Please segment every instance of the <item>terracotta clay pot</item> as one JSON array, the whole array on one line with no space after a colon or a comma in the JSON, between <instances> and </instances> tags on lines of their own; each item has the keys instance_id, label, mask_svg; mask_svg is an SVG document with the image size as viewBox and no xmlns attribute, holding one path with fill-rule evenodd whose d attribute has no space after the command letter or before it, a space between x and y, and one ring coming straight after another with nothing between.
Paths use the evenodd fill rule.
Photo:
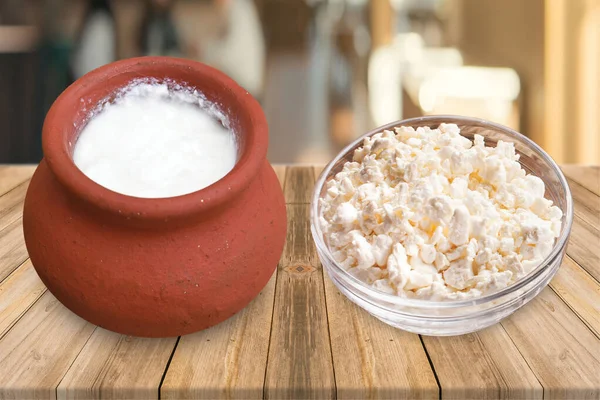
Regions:
<instances>
[{"instance_id":1,"label":"terracotta clay pot","mask_svg":"<svg viewBox=\"0 0 600 400\"><path fill-rule=\"evenodd\" d=\"M46 118L43 130L43 159L32 178L25 201L23 220L25 240L30 257L41 279L56 298L76 314L101 327L124 334L148 337L164 337L181 335L204 329L225 320L246 306L266 284L272 275L282 251L286 234L286 210L282 191L276 175L267 161L268 129L264 115L259 105L248 93L219 71L193 61L161 57L148 57L121 61L99 68L76 81L54 103ZM229 117L239 146L238 162L229 174L207 188L182 196L156 199L138 198L112 192L89 179L72 162L74 144L92 108L132 80L144 77L174 80L198 89Z\"/></svg>"}]
</instances>

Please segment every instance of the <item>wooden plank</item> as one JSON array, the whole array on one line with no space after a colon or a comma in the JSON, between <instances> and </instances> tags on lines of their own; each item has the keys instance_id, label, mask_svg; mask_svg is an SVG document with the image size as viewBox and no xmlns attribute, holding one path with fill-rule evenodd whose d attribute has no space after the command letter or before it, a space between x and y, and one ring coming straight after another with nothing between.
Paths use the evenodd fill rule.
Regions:
<instances>
[{"instance_id":1,"label":"wooden plank","mask_svg":"<svg viewBox=\"0 0 600 400\"><path fill-rule=\"evenodd\" d=\"M158 339L138 338L119 334L97 327L94 332L60 383L57 389L57 398L62 399L87 399L91 398L128 399L158 399L158 391L160 383L175 345L177 338L166 338Z\"/></svg>"},{"instance_id":2,"label":"wooden plank","mask_svg":"<svg viewBox=\"0 0 600 400\"><path fill-rule=\"evenodd\" d=\"M534 299L510 317L502 321L502 324L544 388L544 397L552 399L566 398L579 399L597 399L600 395L600 341L554 292L550 288L546 288Z\"/></svg>"},{"instance_id":3,"label":"wooden plank","mask_svg":"<svg viewBox=\"0 0 600 400\"><path fill-rule=\"evenodd\" d=\"M330 279L325 276L325 288L333 361L338 399L348 398L439 399L439 388L419 336L392 327L378 320L354 304L338 291Z\"/></svg>"},{"instance_id":4,"label":"wooden plank","mask_svg":"<svg viewBox=\"0 0 600 400\"><path fill-rule=\"evenodd\" d=\"M525 359L519 352L517 348L510 339L507 333L500 324L498 324L478 333L479 338L496 365L507 388L506 392L501 392L501 398L530 399L543 397L543 390L541 385Z\"/></svg>"},{"instance_id":5,"label":"wooden plank","mask_svg":"<svg viewBox=\"0 0 600 400\"><path fill-rule=\"evenodd\" d=\"M298 203L303 204L310 203L315 181L314 168L310 167L286 167L286 178L284 188L284 193L287 204L296 204Z\"/></svg>"},{"instance_id":6,"label":"wooden plank","mask_svg":"<svg viewBox=\"0 0 600 400\"><path fill-rule=\"evenodd\" d=\"M18 268L4 281L0 285L0 338L2 338L9 330L40 297L46 290L45 286L39 278L30 261L27 261Z\"/></svg>"},{"instance_id":7,"label":"wooden plank","mask_svg":"<svg viewBox=\"0 0 600 400\"><path fill-rule=\"evenodd\" d=\"M104 366L119 343L119 338L107 331L97 327L86 344L87 351L82 351L61 381L57 389L57 399L64 399L91 398L100 398L100 392L99 387L95 384L98 377L101 373ZM91 348L97 349L92 359L87 356ZM76 363L78 368L73 368Z\"/></svg>"},{"instance_id":8,"label":"wooden plank","mask_svg":"<svg viewBox=\"0 0 600 400\"><path fill-rule=\"evenodd\" d=\"M314 172L315 180L317 180L320 176L321 173L325 167L325 165L316 165L318 166L314 166Z\"/></svg>"},{"instance_id":9,"label":"wooden plank","mask_svg":"<svg viewBox=\"0 0 600 400\"><path fill-rule=\"evenodd\" d=\"M55 398L57 386L94 330L95 326L88 323L74 314L59 303L50 293L46 292L13 327L0 341L0 398Z\"/></svg>"},{"instance_id":10,"label":"wooden plank","mask_svg":"<svg viewBox=\"0 0 600 400\"><path fill-rule=\"evenodd\" d=\"M282 259L278 268L274 312L265 385L265 397L274 399L289 398L333 398L335 394L334 376L328 330L322 271L317 259L310 235L308 219L308 205L288 205L288 238Z\"/></svg>"},{"instance_id":11,"label":"wooden plank","mask_svg":"<svg viewBox=\"0 0 600 400\"><path fill-rule=\"evenodd\" d=\"M29 182L29 180L20 184L0 197L0 230L1 230L20 218L22 216L23 202Z\"/></svg>"},{"instance_id":12,"label":"wooden plank","mask_svg":"<svg viewBox=\"0 0 600 400\"><path fill-rule=\"evenodd\" d=\"M35 170L36 166L32 166L0 165L0 196L22 183L30 178Z\"/></svg>"},{"instance_id":13,"label":"wooden plank","mask_svg":"<svg viewBox=\"0 0 600 400\"><path fill-rule=\"evenodd\" d=\"M600 196L596 195L579 184L569 179L569 186L571 190L574 202L574 213L592 226L597 230L600 230Z\"/></svg>"},{"instance_id":14,"label":"wooden plank","mask_svg":"<svg viewBox=\"0 0 600 400\"><path fill-rule=\"evenodd\" d=\"M272 166L277 176L279 181L282 188L283 190L285 183L285 176L287 168L285 165L274 165Z\"/></svg>"},{"instance_id":15,"label":"wooden plank","mask_svg":"<svg viewBox=\"0 0 600 400\"><path fill-rule=\"evenodd\" d=\"M541 385L501 325L495 325L482 331L465 335L449 337L422 337L437 375L442 391L442 399L492 399L499 398L508 399L543 398L543 391Z\"/></svg>"},{"instance_id":16,"label":"wooden plank","mask_svg":"<svg viewBox=\"0 0 600 400\"><path fill-rule=\"evenodd\" d=\"M274 302L276 273L256 299L234 317L208 330L181 337L161 387L161 398L262 398ZM273 166L283 189L284 185L286 167L281 165Z\"/></svg>"},{"instance_id":17,"label":"wooden plank","mask_svg":"<svg viewBox=\"0 0 600 400\"><path fill-rule=\"evenodd\" d=\"M576 262L593 276L600 283L600 198L598 194L599 190L596 186L600 185L600 169L592 167L570 166L561 166L567 176L574 200L574 211L575 215L567 252Z\"/></svg>"},{"instance_id":18,"label":"wooden plank","mask_svg":"<svg viewBox=\"0 0 600 400\"><path fill-rule=\"evenodd\" d=\"M600 282L600 236L597 231L589 224L577 216L575 216L567 248L567 254L571 257L597 280Z\"/></svg>"},{"instance_id":19,"label":"wooden plank","mask_svg":"<svg viewBox=\"0 0 600 400\"><path fill-rule=\"evenodd\" d=\"M24 242L22 224L22 220L19 218L0 231L0 283L20 265L28 258L27 250Z\"/></svg>"},{"instance_id":20,"label":"wooden plank","mask_svg":"<svg viewBox=\"0 0 600 400\"><path fill-rule=\"evenodd\" d=\"M564 174L571 180L578 183L598 196L600 196L600 167L596 166L565 165L562 165L561 168Z\"/></svg>"},{"instance_id":21,"label":"wooden plank","mask_svg":"<svg viewBox=\"0 0 600 400\"><path fill-rule=\"evenodd\" d=\"M582 268L570 258L566 256L559 270L551 282L550 285L560 297L600 339L600 283L591 276Z\"/></svg>"},{"instance_id":22,"label":"wooden plank","mask_svg":"<svg viewBox=\"0 0 600 400\"><path fill-rule=\"evenodd\" d=\"M181 338L161 388L161 399L192 399L205 398L216 399L220 398L235 399L259 399L263 397L263 392L274 297L276 275L274 274L265 289L243 310L235 316L212 328Z\"/></svg>"},{"instance_id":23,"label":"wooden plank","mask_svg":"<svg viewBox=\"0 0 600 400\"><path fill-rule=\"evenodd\" d=\"M329 338L322 272L310 234L308 205L292 204L288 206L288 229L286 245L277 271L276 292L264 394L268 398L333 398L335 394L335 385ZM285 189L286 201L290 203L306 203L314 183L314 176L312 168L287 167Z\"/></svg>"}]
</instances>

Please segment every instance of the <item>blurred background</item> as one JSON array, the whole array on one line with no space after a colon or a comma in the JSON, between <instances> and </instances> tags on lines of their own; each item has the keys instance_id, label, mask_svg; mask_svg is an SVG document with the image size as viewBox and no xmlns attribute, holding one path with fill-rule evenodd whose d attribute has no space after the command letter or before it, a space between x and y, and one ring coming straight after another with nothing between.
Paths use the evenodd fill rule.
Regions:
<instances>
[{"instance_id":1,"label":"blurred background","mask_svg":"<svg viewBox=\"0 0 600 400\"><path fill-rule=\"evenodd\" d=\"M64 88L91 69L115 60L142 55L169 55L203 61L227 73L262 102L270 127L269 160L274 163L325 163L348 142L370 129L395 120L429 114L459 114L489 119L515 128L540 144L560 163L600 163L600 0L67 0L0 0L0 163L35 163L41 159L41 128L46 111Z\"/></svg>"}]
</instances>

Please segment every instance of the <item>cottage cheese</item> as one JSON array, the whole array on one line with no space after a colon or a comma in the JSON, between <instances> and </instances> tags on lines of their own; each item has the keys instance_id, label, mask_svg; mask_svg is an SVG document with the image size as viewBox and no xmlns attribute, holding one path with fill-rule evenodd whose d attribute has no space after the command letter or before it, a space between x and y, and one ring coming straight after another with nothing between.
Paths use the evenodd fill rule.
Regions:
<instances>
[{"instance_id":1,"label":"cottage cheese","mask_svg":"<svg viewBox=\"0 0 600 400\"><path fill-rule=\"evenodd\" d=\"M453 300L473 298L507 287L536 268L550 253L561 229L562 211L544 198L545 186L540 178L527 174L520 164L513 143L499 141L495 147L486 147L482 136L475 135L474 142L460 135L460 129L454 124L441 124L438 129L401 127L379 133L365 139L362 147L355 150L352 162L347 162L338 174L326 184L326 195L320 199L320 223L324 238L337 262L350 273L376 289L403 297L436 300Z\"/></svg>"}]
</instances>

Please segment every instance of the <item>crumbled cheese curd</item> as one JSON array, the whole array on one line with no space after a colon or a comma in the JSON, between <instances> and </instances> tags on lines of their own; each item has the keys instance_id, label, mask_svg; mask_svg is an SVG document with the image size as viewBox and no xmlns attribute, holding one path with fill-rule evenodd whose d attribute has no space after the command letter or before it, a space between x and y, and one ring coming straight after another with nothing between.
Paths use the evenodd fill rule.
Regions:
<instances>
[{"instance_id":1,"label":"crumbled cheese curd","mask_svg":"<svg viewBox=\"0 0 600 400\"><path fill-rule=\"evenodd\" d=\"M562 211L544 198L545 186L540 178L527 174L520 164L513 143L499 141L495 147L486 147L482 136L476 134L473 141L460 135L460 129L454 124L441 124L438 129L401 127L379 133L365 139L362 147L355 150L352 162L347 162L339 173L327 183L325 196L320 199L320 224L324 237L336 262L353 275L378 290L403 297L436 300L455 300L473 298L507 287L536 268L549 255L561 229Z\"/></svg>"}]
</instances>

